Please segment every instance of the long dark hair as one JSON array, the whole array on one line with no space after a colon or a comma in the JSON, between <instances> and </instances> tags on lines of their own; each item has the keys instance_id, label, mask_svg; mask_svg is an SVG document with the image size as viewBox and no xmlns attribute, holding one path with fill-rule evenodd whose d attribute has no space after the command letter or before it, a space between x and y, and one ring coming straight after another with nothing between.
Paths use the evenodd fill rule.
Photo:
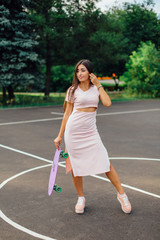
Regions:
<instances>
[{"instance_id":1,"label":"long dark hair","mask_svg":"<svg viewBox=\"0 0 160 240\"><path fill-rule=\"evenodd\" d=\"M91 73L93 72L93 68L92 64L89 60L85 59L80 60L77 64L76 63L74 74L73 80L72 82L72 86L70 87L68 91L69 91L68 94L70 100L72 98L74 93L78 86L78 85L80 82L77 77L77 71L80 64L81 66L81 64L85 66L90 74ZM93 85L91 81L90 80L90 85ZM65 102L64 104L64 110L65 108Z\"/></svg>"}]
</instances>

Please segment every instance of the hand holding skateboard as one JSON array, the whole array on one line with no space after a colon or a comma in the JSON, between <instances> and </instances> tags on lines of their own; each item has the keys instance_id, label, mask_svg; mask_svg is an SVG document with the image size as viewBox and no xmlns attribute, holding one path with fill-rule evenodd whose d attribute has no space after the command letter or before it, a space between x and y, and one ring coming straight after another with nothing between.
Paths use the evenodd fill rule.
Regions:
<instances>
[{"instance_id":1,"label":"hand holding skateboard","mask_svg":"<svg viewBox=\"0 0 160 240\"><path fill-rule=\"evenodd\" d=\"M58 166L59 158L62 157L66 159L68 158L68 153L66 153L63 151L61 151L60 146L58 150L57 148L54 156L53 163L51 168L49 181L48 188L48 193L49 197L51 195L53 190L54 190L59 193L62 191L62 188L55 184L58 168Z\"/></svg>"}]
</instances>

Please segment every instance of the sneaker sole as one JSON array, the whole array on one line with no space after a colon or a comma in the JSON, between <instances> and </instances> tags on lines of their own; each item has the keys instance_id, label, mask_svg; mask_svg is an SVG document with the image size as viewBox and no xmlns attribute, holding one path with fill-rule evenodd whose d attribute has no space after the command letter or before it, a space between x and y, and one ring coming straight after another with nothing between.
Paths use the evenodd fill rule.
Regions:
<instances>
[{"instance_id":1,"label":"sneaker sole","mask_svg":"<svg viewBox=\"0 0 160 240\"><path fill-rule=\"evenodd\" d=\"M122 211L127 214L130 214L131 212L132 211L129 212L125 211L121 203L121 202L117 196L117 200L120 202Z\"/></svg>"},{"instance_id":2,"label":"sneaker sole","mask_svg":"<svg viewBox=\"0 0 160 240\"><path fill-rule=\"evenodd\" d=\"M75 208L75 213L82 214L84 213L84 209L82 210L76 210Z\"/></svg>"}]
</instances>

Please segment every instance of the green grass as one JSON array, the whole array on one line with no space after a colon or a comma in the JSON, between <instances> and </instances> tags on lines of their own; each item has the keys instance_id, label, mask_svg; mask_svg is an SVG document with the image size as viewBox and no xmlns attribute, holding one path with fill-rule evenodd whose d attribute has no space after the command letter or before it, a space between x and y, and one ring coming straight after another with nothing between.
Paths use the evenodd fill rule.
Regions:
<instances>
[{"instance_id":1,"label":"green grass","mask_svg":"<svg viewBox=\"0 0 160 240\"><path fill-rule=\"evenodd\" d=\"M22 107L41 106L46 106L63 105L65 96L65 93L50 93L50 95L48 99L44 99L44 93L15 93L15 103L13 104L9 104L9 101L7 105L3 106L2 101L2 93L0 93L0 108L13 108ZM108 92L109 95L112 101L112 102L123 101L133 101L141 99L151 99L151 96L147 95L140 96L138 97L133 95L129 95L129 94L123 91L114 91L112 92Z\"/></svg>"},{"instance_id":2,"label":"green grass","mask_svg":"<svg viewBox=\"0 0 160 240\"><path fill-rule=\"evenodd\" d=\"M2 101L2 94L0 94L0 99L1 105L0 103L0 108L18 107L41 106L46 106L59 105L63 105L65 96L65 93L60 93L56 94L51 93L49 98L48 99L44 99L44 94L42 93L15 93L15 101L14 105L9 103L7 100L8 104L5 106L3 106Z\"/></svg>"}]
</instances>

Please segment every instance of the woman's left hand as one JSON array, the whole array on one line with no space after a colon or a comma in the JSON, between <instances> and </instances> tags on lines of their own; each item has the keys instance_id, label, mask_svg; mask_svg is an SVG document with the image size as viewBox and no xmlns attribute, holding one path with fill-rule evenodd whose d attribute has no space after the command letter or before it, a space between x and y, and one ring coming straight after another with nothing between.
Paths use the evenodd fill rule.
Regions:
<instances>
[{"instance_id":1,"label":"woman's left hand","mask_svg":"<svg viewBox=\"0 0 160 240\"><path fill-rule=\"evenodd\" d=\"M90 74L89 74L91 82L97 87L101 85L96 76L92 73Z\"/></svg>"}]
</instances>

